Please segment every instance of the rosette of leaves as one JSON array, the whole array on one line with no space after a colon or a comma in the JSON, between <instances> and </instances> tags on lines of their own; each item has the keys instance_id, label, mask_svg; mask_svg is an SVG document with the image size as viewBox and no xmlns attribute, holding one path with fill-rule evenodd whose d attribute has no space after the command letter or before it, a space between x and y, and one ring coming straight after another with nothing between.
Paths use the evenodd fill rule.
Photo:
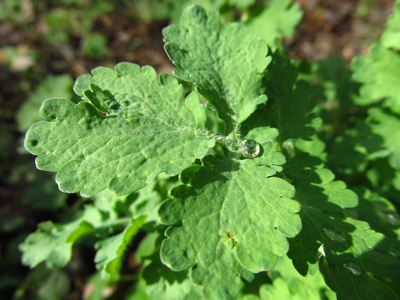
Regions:
<instances>
[{"instance_id":1,"label":"rosette of leaves","mask_svg":"<svg viewBox=\"0 0 400 300\"><path fill-rule=\"evenodd\" d=\"M319 159L304 155L306 145L295 141L310 141L309 147L313 146L319 121L312 113L313 103L305 83L297 80L297 71L283 54L277 51L269 58L265 41L253 34L241 24L232 23L222 26L218 12L207 12L199 6L192 6L183 13L180 24L171 25L164 30L165 50L176 67L174 76L162 74L158 77L153 68L127 63L118 64L115 69L99 68L77 79L73 90L83 99L77 104L65 99L52 99L44 101L40 113L44 120L33 125L26 135L25 146L36 157L36 165L40 169L57 173L56 180L61 191L78 192L83 196L90 196L107 189L119 195L126 195L149 185L160 172L168 177L179 175L180 183L172 189L158 211L160 222L168 227L160 247L161 262L177 273L161 272L157 274L164 282L154 289L169 288L174 284L191 295L201 292L206 299L240 299L257 273L274 269L276 263L288 253L299 273L303 275L315 275L318 262L326 283L341 299L370 299L380 293L389 299L396 298L392 290L375 278L396 275L397 262L384 236L370 229L367 223L349 218L345 209L357 206L357 197L340 181L334 181L334 176ZM113 276L119 269L123 252L144 221L144 216L135 219L119 234L96 243L98 267ZM290 294L282 285L283 276L271 286L257 290L257 279L252 287L254 296ZM209 110L215 113L224 125L219 132L211 131ZM285 158L281 151L289 154L291 164L284 168ZM194 88L185 95L182 81ZM61 237L71 242L73 232L68 231ZM200 289L187 287L187 277ZM292 143L295 149L291 154L285 144ZM143 271L140 284L145 286L147 279ZM375 264L373 259L382 259L384 266ZM160 261L154 260L147 267L154 266ZM316 280L318 289L325 290ZM375 286L378 292L369 293ZM272 105L266 105L269 96Z\"/></svg>"},{"instance_id":2,"label":"rosette of leaves","mask_svg":"<svg viewBox=\"0 0 400 300\"><path fill-rule=\"evenodd\" d=\"M123 63L116 66L115 70L100 68L93 70L92 75L84 75L77 79L74 90L83 100L77 104L65 99L52 99L44 101L40 113L44 120L35 124L27 133L24 146L36 156L36 165L40 169L57 173L56 180L61 190L67 192L79 192L84 196L89 196L108 188L121 196L141 188L153 180L161 171L171 176L180 173L181 185L173 189L171 198L162 205L160 216L163 223L171 225L161 249L162 261L174 270L191 269L191 281L205 287L204 292L210 298L232 298L239 292L244 280L251 281L252 273L272 269L278 257L285 255L288 250L287 237L294 237L301 229L298 203L292 199L295 190L289 183L275 175L285 161L283 155L277 152L272 141L278 133L273 129L252 135L253 141L240 133L241 124L268 98L263 94L264 71L270 60L267 56L267 47L264 41L252 34L242 25L234 23L222 26L217 12L207 12L196 6L185 11L179 25L172 25L164 31L167 53L178 68L174 72L176 76L194 85L196 90L184 98L184 87L172 76L162 73L159 78L152 68ZM207 107L216 111L226 125L226 132L216 134L207 128L206 111ZM207 153L217 144L225 149L226 157L222 161ZM207 100L206 107L200 103L199 94ZM209 241L208 246L203 248L205 239ZM223 267L227 274L219 272ZM194 164L198 158L201 164Z\"/></svg>"}]
</instances>

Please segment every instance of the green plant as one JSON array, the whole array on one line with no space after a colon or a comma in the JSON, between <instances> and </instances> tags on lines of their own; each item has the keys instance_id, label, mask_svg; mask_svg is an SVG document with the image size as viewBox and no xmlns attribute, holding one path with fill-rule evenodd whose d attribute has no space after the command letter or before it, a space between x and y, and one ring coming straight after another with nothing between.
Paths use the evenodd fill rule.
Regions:
<instances>
[{"instance_id":1,"label":"green plant","mask_svg":"<svg viewBox=\"0 0 400 300\"><path fill-rule=\"evenodd\" d=\"M158 77L153 68L127 63L118 64L114 70L101 67L77 79L73 89L83 100L77 104L65 99L55 98L44 101L40 111L43 120L30 127L25 140L25 149L37 156L36 165L39 169L54 172L60 190L89 198L79 213L63 224L45 222L21 244L24 264L34 267L43 262L50 268L63 268L71 260L73 245L84 235L83 243L94 244L97 251L94 259L99 273L92 278L98 287L130 279L136 283L127 294L127 299L332 299L337 295L337 299L396 299L400 268L400 220L398 214L398 141L390 138L389 128L396 128L399 118L394 94L387 89L370 96L369 79L363 69L367 61L381 58L372 51L370 56L356 59L352 65L355 79L361 83L360 94L348 71L326 72L333 65L329 61L312 66L290 60L282 49L268 50L266 42L238 23L222 25L218 13L195 6L184 11L180 24L171 25L164 30L165 50L176 67L174 76L162 74ZM124 254L129 249L139 273L125 272ZM396 50L384 48L397 58ZM344 97L342 86L350 87ZM313 95L322 96L318 103Z\"/></svg>"},{"instance_id":2,"label":"green plant","mask_svg":"<svg viewBox=\"0 0 400 300\"><path fill-rule=\"evenodd\" d=\"M145 1L141 0L124 0L124 3L129 7L128 11L136 17L148 22L154 19L168 19L172 23L178 23L183 10L190 5L200 5L207 10L218 10L223 24L240 19L249 29L257 34L265 40L270 47L275 47L280 44L281 39L292 36L295 27L299 22L302 16L302 11L297 3L292 3L291 0L261 0L257 1L253 0L166 0L162 1L158 0Z\"/></svg>"}]
</instances>

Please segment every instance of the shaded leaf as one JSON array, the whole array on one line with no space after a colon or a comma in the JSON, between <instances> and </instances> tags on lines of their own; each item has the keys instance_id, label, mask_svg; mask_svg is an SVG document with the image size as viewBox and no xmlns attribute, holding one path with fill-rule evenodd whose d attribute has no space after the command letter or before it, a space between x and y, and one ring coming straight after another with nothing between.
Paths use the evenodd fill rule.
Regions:
<instances>
[{"instance_id":1,"label":"shaded leaf","mask_svg":"<svg viewBox=\"0 0 400 300\"><path fill-rule=\"evenodd\" d=\"M139 217L139 218L131 220L130 224L126 227L124 231L118 234L98 242L95 244L95 248L98 249L95 258L96 268L103 271L102 275L106 277L107 274L110 278L114 278L119 271L121 267L122 260L124 257L125 251L131 242L133 237L137 234L139 230L145 219L145 217Z\"/></svg>"}]
</instances>

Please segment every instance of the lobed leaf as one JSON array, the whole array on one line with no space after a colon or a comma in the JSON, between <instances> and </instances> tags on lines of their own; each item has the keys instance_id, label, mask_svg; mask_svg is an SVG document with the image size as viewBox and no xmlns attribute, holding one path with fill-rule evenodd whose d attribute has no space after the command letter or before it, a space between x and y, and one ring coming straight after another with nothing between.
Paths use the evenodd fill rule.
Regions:
<instances>
[{"instance_id":1,"label":"lobed leaf","mask_svg":"<svg viewBox=\"0 0 400 300\"><path fill-rule=\"evenodd\" d=\"M302 227L298 213L300 208L297 202L290 199L294 194L294 188L284 180L273 176L276 172L272 169L257 164L257 160L245 160L237 162L231 160L219 161L209 155L202 160L203 166L196 165L183 171L180 177L185 185L179 186L171 191L172 199L165 201L159 212L162 224L173 225L166 231L167 239L162 243L161 254L162 262L178 272L192 267L191 276L194 283L204 286L205 294L212 299L234 298L242 285L239 276L249 281L252 277L249 271L255 273L271 269L275 265L277 258L285 255L289 246L287 238L296 236Z\"/></svg>"},{"instance_id":2,"label":"lobed leaf","mask_svg":"<svg viewBox=\"0 0 400 300\"><path fill-rule=\"evenodd\" d=\"M102 275L105 276L107 275L111 277L115 276L119 271L121 267L122 260L124 256L126 248L128 247L131 242L133 238L138 232L146 217L143 216L136 219L132 219L129 225L126 227L124 231L118 234L100 241L95 244L95 248L98 249L95 257L95 261L97 269L102 270Z\"/></svg>"},{"instance_id":3,"label":"lobed leaf","mask_svg":"<svg viewBox=\"0 0 400 300\"><path fill-rule=\"evenodd\" d=\"M22 263L33 268L42 262L46 262L46 265L50 268L62 268L70 261L72 254L72 246L76 240L85 235L94 231L94 226L100 223L102 218L98 210L86 205L84 213L81 217L69 223L61 225L55 224L50 221L40 223L37 232L31 233L19 247L23 254L22 257Z\"/></svg>"},{"instance_id":4,"label":"lobed leaf","mask_svg":"<svg viewBox=\"0 0 400 300\"><path fill-rule=\"evenodd\" d=\"M45 121L37 123L28 131L25 141L25 148L33 154L37 155L36 164L39 169L58 172L56 179L60 189L65 192L79 192L84 196L89 196L108 187L120 195L127 194L142 187L154 179L157 174L163 171L170 175L174 175L194 162L196 158L204 156L215 143L215 136L205 130L206 116L204 108L193 92L183 103L183 87L171 76L161 74L159 80L152 67L142 67L128 63L121 63L115 67L115 71L101 67L92 71L93 76L83 75L76 81L75 92L90 101L76 104L64 99L51 99L44 102L40 112Z\"/></svg>"},{"instance_id":5,"label":"lobed leaf","mask_svg":"<svg viewBox=\"0 0 400 300\"><path fill-rule=\"evenodd\" d=\"M283 258L278 260L277 266L272 271L268 273L269 277L273 280L272 284L265 284L260 287L260 299L283 299L300 300L304 299L313 300L327 299L332 300L336 299L335 293L327 287L322 276L319 272L313 276L304 277L299 274L288 257Z\"/></svg>"},{"instance_id":6,"label":"lobed leaf","mask_svg":"<svg viewBox=\"0 0 400 300\"><path fill-rule=\"evenodd\" d=\"M193 285L189 277L188 271L178 272L173 271L163 264L161 263L159 251L160 245L162 238L162 232L155 231L146 235L135 252L134 257L136 262L144 265L140 273L138 282L135 289L134 297L141 299L162 299L191 300L204 299L201 286Z\"/></svg>"},{"instance_id":7,"label":"lobed leaf","mask_svg":"<svg viewBox=\"0 0 400 300\"><path fill-rule=\"evenodd\" d=\"M244 121L255 110L257 105L267 101L267 97L262 94L263 90L262 80L264 71L270 60L267 56L267 48L265 42L253 35L242 24L232 23L222 26L217 12L213 11L207 12L199 6L193 6L184 11L179 25L171 25L163 30L165 42L165 50L172 61L178 68L174 70L174 74L184 80L194 84L198 92L204 96L216 109L219 115L227 124L227 135L234 130L238 130L238 124Z\"/></svg>"},{"instance_id":8,"label":"lobed leaf","mask_svg":"<svg viewBox=\"0 0 400 300\"><path fill-rule=\"evenodd\" d=\"M326 283L337 293L339 299L378 299L382 293L386 299L396 299L391 289L373 277L376 276L396 276L400 271L400 264L397 258L390 253L390 245L384 235L371 230L368 224L364 222L345 217L344 208L357 206L357 196L351 191L347 189L343 182L333 180L333 175L329 170L323 169L302 171L295 179L293 183L296 188L296 199L303 206L300 214L303 224L303 229L301 233L290 241L290 250L288 254L297 269L302 275L311 274L316 271L316 263L320 260L320 268L325 278Z\"/></svg>"},{"instance_id":9,"label":"lobed leaf","mask_svg":"<svg viewBox=\"0 0 400 300\"><path fill-rule=\"evenodd\" d=\"M312 124L318 119L312 111L316 103L311 96L311 90L309 84L302 80L298 80L298 69L281 48L277 48L272 54L272 61L268 68L267 89L267 93L269 100L267 104L267 110L272 126L276 127L279 131L279 135L278 139L282 142L290 138L299 138L309 140L316 132Z\"/></svg>"},{"instance_id":10,"label":"lobed leaf","mask_svg":"<svg viewBox=\"0 0 400 300\"><path fill-rule=\"evenodd\" d=\"M360 56L353 59L351 67L354 72L353 77L354 80L362 84L360 90L361 98L357 99L356 103L360 105L369 105L384 100L384 105L388 107L393 111L400 114L400 99L399 95L400 77L400 58L399 54L391 50L385 48L379 44L373 44L370 48L370 54L367 56Z\"/></svg>"}]
</instances>

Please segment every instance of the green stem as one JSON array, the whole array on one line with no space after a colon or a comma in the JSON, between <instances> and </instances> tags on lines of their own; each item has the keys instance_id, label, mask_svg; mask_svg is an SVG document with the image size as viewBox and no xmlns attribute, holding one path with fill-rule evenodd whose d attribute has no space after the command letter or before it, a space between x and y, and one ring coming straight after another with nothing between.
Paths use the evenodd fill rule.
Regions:
<instances>
[{"instance_id":1,"label":"green stem","mask_svg":"<svg viewBox=\"0 0 400 300\"><path fill-rule=\"evenodd\" d=\"M125 226L129 224L132 219L132 217L124 217L126 218L121 218L114 220L108 220L103 222L99 225L94 228L99 229L120 226Z\"/></svg>"}]
</instances>

